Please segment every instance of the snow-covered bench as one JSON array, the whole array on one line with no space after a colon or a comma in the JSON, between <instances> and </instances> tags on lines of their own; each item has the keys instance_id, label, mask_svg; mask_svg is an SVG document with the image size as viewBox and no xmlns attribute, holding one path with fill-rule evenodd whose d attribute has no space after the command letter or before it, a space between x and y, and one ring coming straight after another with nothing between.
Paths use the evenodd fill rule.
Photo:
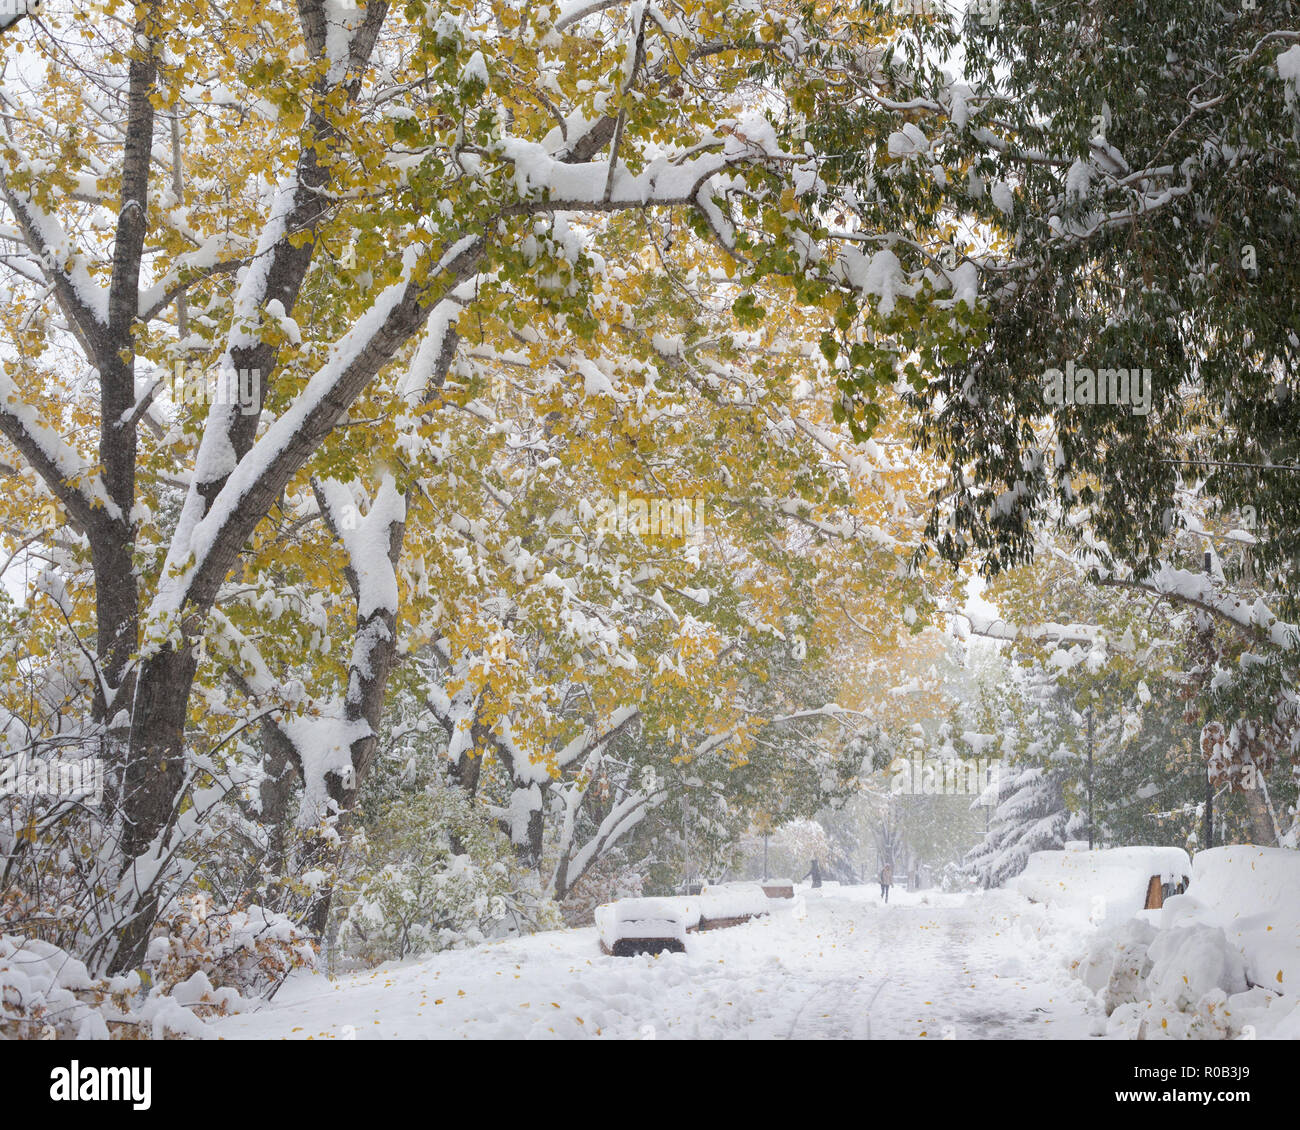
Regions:
<instances>
[{"instance_id":1,"label":"snow-covered bench","mask_svg":"<svg viewBox=\"0 0 1300 1130\"><path fill-rule=\"evenodd\" d=\"M794 881L786 878L763 879L760 884L767 898L777 898L792 899L794 895Z\"/></svg>"},{"instance_id":2,"label":"snow-covered bench","mask_svg":"<svg viewBox=\"0 0 1300 1130\"><path fill-rule=\"evenodd\" d=\"M697 900L700 915L699 930L708 930L738 925L752 918L770 913L769 898L760 884L736 882L721 885L707 886Z\"/></svg>"},{"instance_id":3,"label":"snow-covered bench","mask_svg":"<svg viewBox=\"0 0 1300 1130\"><path fill-rule=\"evenodd\" d=\"M603 952L615 956L630 956L641 953L684 952L687 928L687 916L682 907L674 904L675 900L643 898L620 900L595 907L595 919Z\"/></svg>"},{"instance_id":4,"label":"snow-covered bench","mask_svg":"<svg viewBox=\"0 0 1300 1130\"><path fill-rule=\"evenodd\" d=\"M754 882L706 886L699 896L624 899L597 906L594 913L602 951L613 956L630 956L641 953L684 952L687 933L735 926L756 917L770 913L769 899L760 885Z\"/></svg>"}]
</instances>

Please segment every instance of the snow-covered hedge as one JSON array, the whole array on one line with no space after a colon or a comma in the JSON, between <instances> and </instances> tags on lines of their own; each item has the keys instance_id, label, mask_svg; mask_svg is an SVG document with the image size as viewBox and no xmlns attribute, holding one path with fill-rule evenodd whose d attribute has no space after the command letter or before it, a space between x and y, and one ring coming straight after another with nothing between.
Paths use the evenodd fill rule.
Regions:
<instances>
[{"instance_id":1,"label":"snow-covered hedge","mask_svg":"<svg viewBox=\"0 0 1300 1130\"><path fill-rule=\"evenodd\" d=\"M1184 849L1164 847L1124 847L1114 849L1046 851L1032 853L1024 871L1009 884L1012 889L1032 900L1085 916L1093 920L1125 921L1144 908L1150 877L1159 876L1162 884L1180 884L1193 873L1191 862Z\"/></svg>"}]
</instances>

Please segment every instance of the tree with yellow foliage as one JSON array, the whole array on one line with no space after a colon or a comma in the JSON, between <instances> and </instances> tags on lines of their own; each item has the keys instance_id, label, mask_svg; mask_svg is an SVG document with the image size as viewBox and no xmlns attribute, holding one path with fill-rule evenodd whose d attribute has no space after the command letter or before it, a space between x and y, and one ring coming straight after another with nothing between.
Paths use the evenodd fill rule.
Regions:
<instances>
[{"instance_id":1,"label":"tree with yellow foliage","mask_svg":"<svg viewBox=\"0 0 1300 1130\"><path fill-rule=\"evenodd\" d=\"M746 708L743 637L797 635L808 602L834 588L833 559L846 541L866 546L896 573L909 538L904 469L855 450L830 427L841 408L794 409L800 347L759 332L767 278L774 300L839 308L845 296L880 295L880 278L800 200L818 186L818 155L794 139L808 87L844 61L818 49L796 11L711 0L658 9L635 3L269 3L104 3L11 29L0 158L7 291L0 396L9 555L40 574L4 648L7 753L65 744L106 765L105 795L89 872L64 859L52 872L90 892L71 931L94 967L116 972L139 965L160 910L193 874L193 845L231 834L227 800L281 807L289 779L302 782L298 824L319 834L294 866L313 874L333 850L376 752L390 673L402 648L440 673L430 707L458 741L493 750L512 781L509 819L516 838L530 844L540 783L589 769L610 731L645 700L663 706L664 739L686 760L722 747L743 759L753 717L805 712ZM674 543L643 545L637 529L603 540L581 499L623 484L668 497L701 497L724 513L711 567ZM739 329L702 316L705 338L683 334L663 286L687 303L722 302ZM80 802L54 807L16 855L80 814ZM597 453L632 407L651 410L622 428L610 462ZM671 268L654 266L674 232L685 253ZM650 303L665 316L658 334L637 323ZM566 482L546 460L568 456L577 470ZM593 842L612 839L622 819L608 814ZM939 323L954 320L955 303L930 303ZM469 714L446 715L444 701L472 703ZM559 435L565 453L534 460ZM837 341L862 332L839 318ZM487 428L449 429L452 415Z\"/></svg>"}]
</instances>

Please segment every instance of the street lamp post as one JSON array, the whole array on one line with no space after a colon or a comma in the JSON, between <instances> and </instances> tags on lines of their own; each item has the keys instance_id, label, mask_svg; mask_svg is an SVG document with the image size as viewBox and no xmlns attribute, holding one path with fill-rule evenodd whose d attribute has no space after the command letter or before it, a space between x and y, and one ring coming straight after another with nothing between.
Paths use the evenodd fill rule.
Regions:
<instances>
[{"instance_id":1,"label":"street lamp post","mask_svg":"<svg viewBox=\"0 0 1300 1130\"><path fill-rule=\"evenodd\" d=\"M683 893L689 896L691 892L690 888L691 870L691 847L689 837L689 801L684 796L683 801L682 823L685 860L685 876Z\"/></svg>"},{"instance_id":2,"label":"street lamp post","mask_svg":"<svg viewBox=\"0 0 1300 1130\"><path fill-rule=\"evenodd\" d=\"M1204 847L1209 848L1213 847L1214 825L1213 811L1214 799L1214 789L1207 762L1205 774L1204 827ZM1210 551L1206 550L1204 554L1204 570L1207 576L1211 576L1212 568L1212 556Z\"/></svg>"},{"instance_id":3,"label":"street lamp post","mask_svg":"<svg viewBox=\"0 0 1300 1130\"><path fill-rule=\"evenodd\" d=\"M1088 747L1087 760L1088 806L1088 846L1090 851L1094 849L1094 811L1093 796L1094 792L1093 775L1093 707L1090 701L1087 713L1087 743Z\"/></svg>"}]
</instances>

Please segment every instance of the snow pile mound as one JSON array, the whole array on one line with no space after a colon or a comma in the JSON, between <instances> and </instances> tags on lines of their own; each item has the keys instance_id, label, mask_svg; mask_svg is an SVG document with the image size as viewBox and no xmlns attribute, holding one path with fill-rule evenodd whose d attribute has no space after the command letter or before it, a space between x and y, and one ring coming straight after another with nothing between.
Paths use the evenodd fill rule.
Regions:
<instances>
[{"instance_id":1,"label":"snow pile mound","mask_svg":"<svg viewBox=\"0 0 1300 1130\"><path fill-rule=\"evenodd\" d=\"M1247 990L1244 962L1241 953L1233 948L1221 928L1194 925L1159 932L1147 954L1153 966L1146 982L1152 999L1166 1002L1177 1010L1190 1012L1208 994L1220 989L1226 994L1237 994Z\"/></svg>"},{"instance_id":2,"label":"snow pile mound","mask_svg":"<svg viewBox=\"0 0 1300 1130\"><path fill-rule=\"evenodd\" d=\"M1203 851L1196 856L1188 893L1167 898L1162 909L1125 922L1112 920L1096 932L1083 959L1075 964L1075 973L1098 997L1109 1019L1102 1028L1107 1035L1130 1038L1223 1039L1264 1037L1300 1039L1300 996L1294 989L1300 978L1300 852L1239 845Z\"/></svg>"},{"instance_id":3,"label":"snow pile mound","mask_svg":"<svg viewBox=\"0 0 1300 1130\"><path fill-rule=\"evenodd\" d=\"M1196 925L1155 932L1148 923L1130 922L1125 936L1117 947L1111 976L1101 1000L1109 1017L1105 1033L1120 1038L1221 1039L1251 1038L1256 1034L1256 1013L1270 1003L1247 988L1242 957L1219 927ZM1149 946L1142 942L1153 932Z\"/></svg>"},{"instance_id":4,"label":"snow pile mound","mask_svg":"<svg viewBox=\"0 0 1300 1130\"><path fill-rule=\"evenodd\" d=\"M1100 929L1092 939L1083 960L1076 965L1075 972L1088 988L1100 997L1109 1016L1121 1005L1144 999L1146 978L1151 968L1147 955L1157 933L1155 927L1145 920L1131 919L1127 922Z\"/></svg>"},{"instance_id":5,"label":"snow pile mound","mask_svg":"<svg viewBox=\"0 0 1300 1130\"><path fill-rule=\"evenodd\" d=\"M1204 850L1196 855L1191 883L1186 894L1166 900L1160 923L1165 929L1190 922L1219 926L1244 956L1249 982L1291 996L1300 994L1300 852L1280 848L1234 845Z\"/></svg>"},{"instance_id":6,"label":"snow pile mound","mask_svg":"<svg viewBox=\"0 0 1300 1130\"><path fill-rule=\"evenodd\" d=\"M1180 848L1138 846L1095 850L1040 851L1032 853L1024 871L1011 882L1011 889L1032 900L1093 921L1126 921L1144 908L1150 879L1158 875L1161 884L1182 885L1193 872L1188 854Z\"/></svg>"}]
</instances>

